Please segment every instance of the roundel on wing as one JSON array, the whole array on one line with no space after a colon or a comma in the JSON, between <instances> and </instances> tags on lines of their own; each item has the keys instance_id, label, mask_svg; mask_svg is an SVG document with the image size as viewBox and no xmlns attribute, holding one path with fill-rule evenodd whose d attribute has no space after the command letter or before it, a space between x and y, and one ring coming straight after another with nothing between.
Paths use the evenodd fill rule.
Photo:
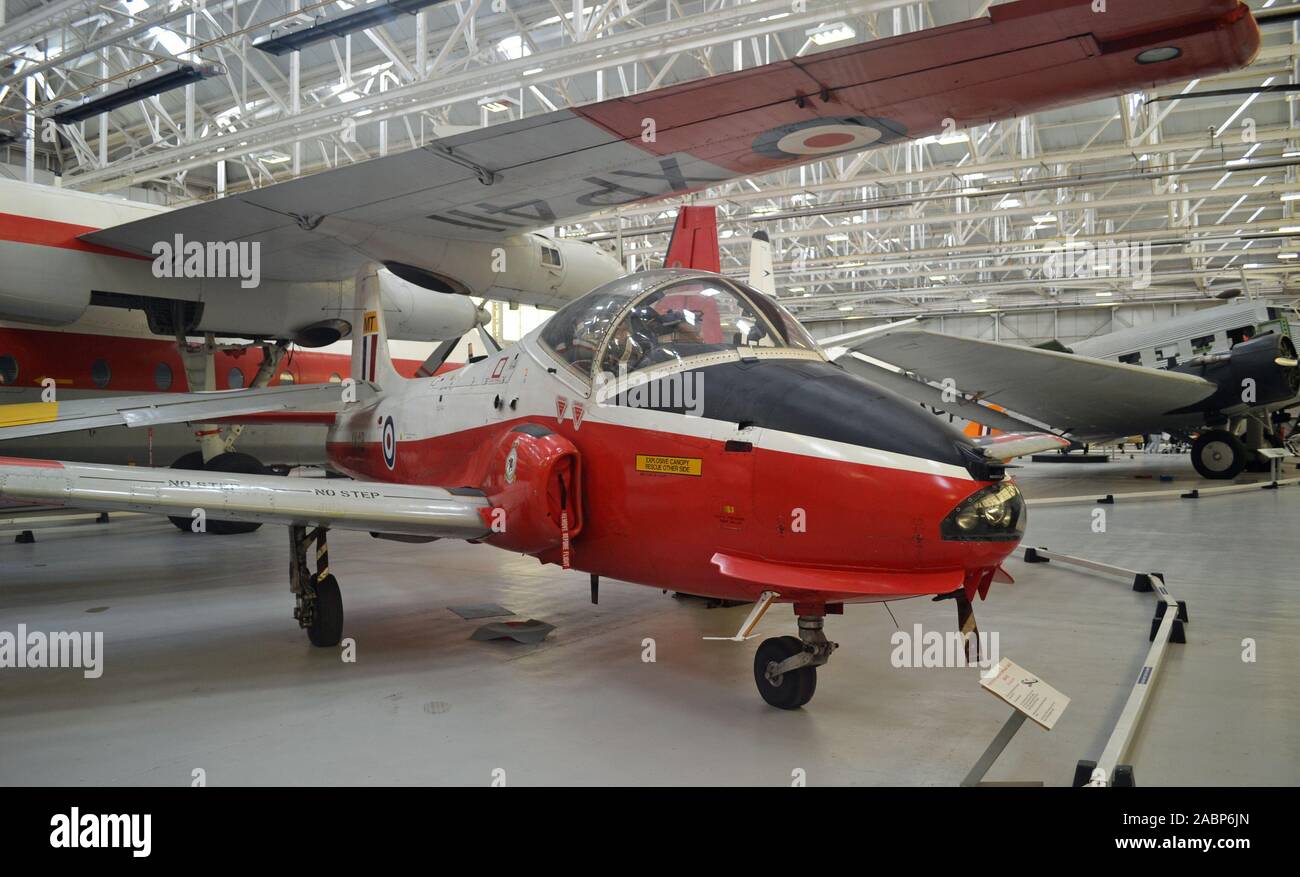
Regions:
<instances>
[{"instance_id":1,"label":"roundel on wing","mask_svg":"<svg viewBox=\"0 0 1300 877\"><path fill-rule=\"evenodd\" d=\"M859 116L834 116L800 121L772 129L758 136L752 146L754 152L769 158L781 160L803 157L816 157L861 150L874 145L891 142L905 135L902 125L885 120Z\"/></svg>"},{"instance_id":2,"label":"roundel on wing","mask_svg":"<svg viewBox=\"0 0 1300 877\"><path fill-rule=\"evenodd\" d=\"M396 440L394 420L390 415L383 422L381 446L385 464L391 470L395 468L396 448Z\"/></svg>"}]
</instances>

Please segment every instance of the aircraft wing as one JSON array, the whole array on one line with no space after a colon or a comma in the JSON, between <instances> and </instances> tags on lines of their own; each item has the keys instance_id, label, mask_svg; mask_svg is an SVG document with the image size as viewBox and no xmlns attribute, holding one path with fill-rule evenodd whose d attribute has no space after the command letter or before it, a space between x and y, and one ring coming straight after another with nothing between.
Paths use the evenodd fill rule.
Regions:
<instances>
[{"instance_id":1,"label":"aircraft wing","mask_svg":"<svg viewBox=\"0 0 1300 877\"><path fill-rule=\"evenodd\" d=\"M334 528L442 538L475 539L489 534L484 516L491 506L487 498L474 492L454 492L438 487L366 482L86 464L0 457L0 500L107 511L129 511L191 518L199 508L207 518Z\"/></svg>"},{"instance_id":2,"label":"aircraft wing","mask_svg":"<svg viewBox=\"0 0 1300 877\"><path fill-rule=\"evenodd\" d=\"M245 416L282 414L292 412L316 414L341 411L344 404L341 384L292 385L237 390L184 393L163 393L51 402L0 404L0 440L117 426L146 427L174 423L219 421L234 422ZM363 402L375 395L377 386L359 381L355 386L357 402Z\"/></svg>"},{"instance_id":3,"label":"aircraft wing","mask_svg":"<svg viewBox=\"0 0 1300 877\"><path fill-rule=\"evenodd\" d=\"M365 259L387 260L394 239L430 272L449 239L493 240L631 203L679 195L729 180L894 142L1235 69L1252 60L1261 38L1248 8L1236 0L1163 0L1159 3L1113 3L1103 15L1093 11L1093 0L1024 0L994 6L979 18L582 106L541 114L436 140L417 149L323 172L87 234L83 241L146 256L155 244L182 235L186 241L259 241L263 277L299 281L344 279ZM1144 50L1178 48L1178 56L1152 64L1137 61Z\"/></svg>"},{"instance_id":4,"label":"aircraft wing","mask_svg":"<svg viewBox=\"0 0 1300 877\"><path fill-rule=\"evenodd\" d=\"M892 369L854 351L834 348L828 351L836 363L848 371L900 395L936 409L982 425L1008 432L1038 432L1040 427L964 395L946 396L943 390L897 369Z\"/></svg>"},{"instance_id":5,"label":"aircraft wing","mask_svg":"<svg viewBox=\"0 0 1300 877\"><path fill-rule=\"evenodd\" d=\"M959 393L997 405L1081 438L1102 438L1149 432L1159 427L1162 415L1197 403L1214 393L1218 385L1199 377L1036 348L958 337L910 327L875 334L857 343L856 350L942 386L947 381ZM987 416L981 411L969 415L983 423Z\"/></svg>"}]
</instances>

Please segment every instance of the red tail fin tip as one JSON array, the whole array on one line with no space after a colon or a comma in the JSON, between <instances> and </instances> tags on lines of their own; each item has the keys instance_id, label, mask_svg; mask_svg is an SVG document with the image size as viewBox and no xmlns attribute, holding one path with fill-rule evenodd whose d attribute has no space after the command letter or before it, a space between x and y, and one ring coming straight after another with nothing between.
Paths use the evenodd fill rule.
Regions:
<instances>
[{"instance_id":1,"label":"red tail fin tip","mask_svg":"<svg viewBox=\"0 0 1300 877\"><path fill-rule=\"evenodd\" d=\"M685 268L720 272L720 259L715 206L683 206L679 210L664 264L665 268Z\"/></svg>"}]
</instances>

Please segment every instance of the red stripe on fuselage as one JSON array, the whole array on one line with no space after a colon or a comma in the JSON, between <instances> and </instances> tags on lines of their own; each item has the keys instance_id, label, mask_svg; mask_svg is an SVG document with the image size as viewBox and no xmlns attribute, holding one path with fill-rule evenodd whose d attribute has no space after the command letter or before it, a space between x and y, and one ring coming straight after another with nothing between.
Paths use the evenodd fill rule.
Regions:
<instances>
[{"instance_id":1,"label":"red stripe on fuselage","mask_svg":"<svg viewBox=\"0 0 1300 877\"><path fill-rule=\"evenodd\" d=\"M14 357L18 367L17 386L39 389L41 378L54 378L61 389L133 392L187 391L185 372L174 341L133 337L0 327L0 354ZM279 384L286 373L298 384L323 383L348 376L352 364L349 355L294 348L285 356L271 385ZM253 379L261 363L260 352L252 351L218 351L215 362L218 389L228 389L231 368L240 368L245 385ZM422 364L421 360L393 360L394 368L404 377L413 377ZM94 363L101 359L108 367L109 382L103 387L96 386ZM159 365L166 365L171 375L170 388L158 387ZM439 374L462 366L458 363L446 363L438 369Z\"/></svg>"},{"instance_id":2,"label":"red stripe on fuselage","mask_svg":"<svg viewBox=\"0 0 1300 877\"><path fill-rule=\"evenodd\" d=\"M710 560L717 551L774 562L846 570L907 572L994 568L1012 552L1017 543L947 542L939 537L939 523L958 503L988 483L757 448L749 452L726 451L722 442L589 420L574 431L571 419L557 425L553 418L527 417L422 440L398 442L394 470L386 468L379 443L329 442L329 455L336 466L360 478L456 487L481 485L499 442L511 440L510 428L522 422L539 423L567 437L582 452L584 529L571 548L574 569L641 584L731 599L753 600L765 586L725 577ZM637 454L700 459L700 477L637 471ZM883 595L804 591L789 596L789 600L833 602L878 598ZM348 424L342 422L331 439L347 435ZM558 552L542 555L543 562L558 562Z\"/></svg>"},{"instance_id":3,"label":"red stripe on fuselage","mask_svg":"<svg viewBox=\"0 0 1300 877\"><path fill-rule=\"evenodd\" d=\"M36 468L56 468L60 469L64 468L63 463L58 461L0 456L0 465L7 466L29 467Z\"/></svg>"},{"instance_id":4,"label":"red stripe on fuselage","mask_svg":"<svg viewBox=\"0 0 1300 877\"><path fill-rule=\"evenodd\" d=\"M0 240L42 246L74 250L146 261L151 261L150 257L137 255L79 240L79 236L100 230L94 227L0 212Z\"/></svg>"}]
</instances>

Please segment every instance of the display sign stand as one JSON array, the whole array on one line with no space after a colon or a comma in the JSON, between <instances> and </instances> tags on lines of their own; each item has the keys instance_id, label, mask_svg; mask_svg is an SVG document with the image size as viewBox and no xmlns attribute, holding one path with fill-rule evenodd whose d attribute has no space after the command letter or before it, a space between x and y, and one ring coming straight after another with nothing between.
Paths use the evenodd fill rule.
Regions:
<instances>
[{"instance_id":1,"label":"display sign stand","mask_svg":"<svg viewBox=\"0 0 1300 877\"><path fill-rule=\"evenodd\" d=\"M1277 490L1280 486L1282 460L1290 454L1286 448L1261 448L1255 452L1270 461L1271 480L1269 484L1264 485L1263 489Z\"/></svg>"},{"instance_id":2,"label":"display sign stand","mask_svg":"<svg viewBox=\"0 0 1300 877\"><path fill-rule=\"evenodd\" d=\"M1046 730L1051 730L1070 702L1069 698L1046 683L1039 677L1004 657L991 671L981 677L980 684L983 689L1011 706L1013 711L988 747L961 783L964 788L985 785L1024 785L1041 786L1043 782L1028 782L985 784L983 778L1028 718Z\"/></svg>"},{"instance_id":3,"label":"display sign stand","mask_svg":"<svg viewBox=\"0 0 1300 877\"><path fill-rule=\"evenodd\" d=\"M972 787L981 785L983 778L1024 723L1026 717L1025 713L1018 711L1013 711L988 747L965 778L961 782L961 787ZM1030 785L1043 785L1040 781Z\"/></svg>"}]
</instances>

